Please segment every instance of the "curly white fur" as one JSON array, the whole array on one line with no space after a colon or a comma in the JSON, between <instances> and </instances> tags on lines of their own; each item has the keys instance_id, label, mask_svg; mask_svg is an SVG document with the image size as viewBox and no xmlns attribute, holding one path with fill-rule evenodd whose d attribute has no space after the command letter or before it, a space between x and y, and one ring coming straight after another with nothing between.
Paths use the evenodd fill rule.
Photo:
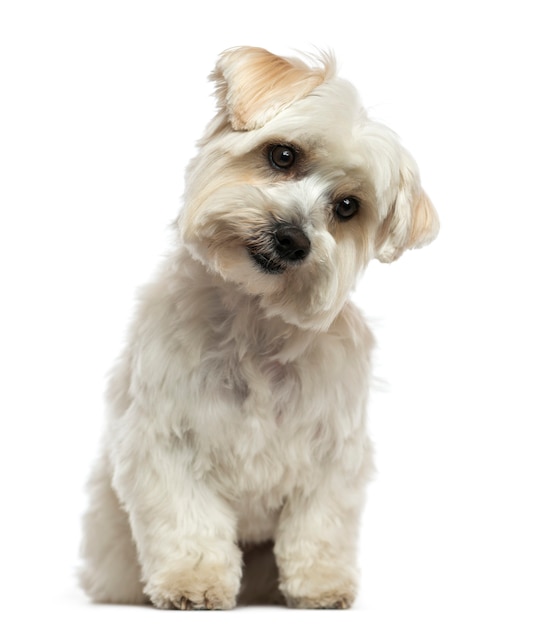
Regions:
<instances>
[{"instance_id":1,"label":"curly white fur","mask_svg":"<svg viewBox=\"0 0 538 626\"><path fill-rule=\"evenodd\" d=\"M108 394L110 412L101 455L90 481L90 506L86 516L81 583L95 601L125 603L151 602L159 608L231 608L239 601L284 601L296 607L350 607L357 592L356 557L358 522L373 461L365 424L373 339L360 313L347 299L356 279L373 257L390 262L406 249L431 242L438 228L436 213L421 188L416 165L391 131L369 120L351 85L335 76L334 60L324 56L317 68L254 48L238 48L223 53L212 76L217 86L218 114L210 125L188 170L184 207L177 224L177 244L152 283L143 290L126 348L112 374ZM275 258L275 227L291 224L309 244L299 259ZM289 146L297 159L289 169L275 167L268 155L275 144ZM355 198L358 214L341 220L335 209L343 198Z\"/></svg>"}]
</instances>

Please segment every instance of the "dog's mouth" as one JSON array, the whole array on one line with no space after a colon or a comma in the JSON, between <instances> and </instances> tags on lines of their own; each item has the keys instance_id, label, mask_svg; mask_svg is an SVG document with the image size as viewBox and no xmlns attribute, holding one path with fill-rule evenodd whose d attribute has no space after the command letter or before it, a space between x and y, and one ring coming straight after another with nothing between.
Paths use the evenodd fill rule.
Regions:
<instances>
[{"instance_id":1,"label":"dog's mouth","mask_svg":"<svg viewBox=\"0 0 538 626\"><path fill-rule=\"evenodd\" d=\"M265 254L258 251L254 248L249 247L248 250L250 256L260 269L261 268L265 273L276 275L283 273L286 269L286 264L280 259L275 258L270 255Z\"/></svg>"}]
</instances>

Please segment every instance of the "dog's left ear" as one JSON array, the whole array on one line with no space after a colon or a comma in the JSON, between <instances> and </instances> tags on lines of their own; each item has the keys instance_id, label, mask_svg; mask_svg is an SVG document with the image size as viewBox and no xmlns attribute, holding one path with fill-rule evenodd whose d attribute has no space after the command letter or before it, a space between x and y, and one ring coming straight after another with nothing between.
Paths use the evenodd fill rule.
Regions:
<instances>
[{"instance_id":1,"label":"dog's left ear","mask_svg":"<svg viewBox=\"0 0 538 626\"><path fill-rule=\"evenodd\" d=\"M403 164L400 170L400 183L396 198L390 208L387 216L380 226L376 240L376 258L382 262L391 262L399 258L405 250L425 246L434 240L439 230L439 220L438 215L430 199L421 187L418 172L415 165L411 160L407 163Z\"/></svg>"},{"instance_id":2,"label":"dog's left ear","mask_svg":"<svg viewBox=\"0 0 538 626\"><path fill-rule=\"evenodd\" d=\"M234 130L252 130L261 127L282 110L297 100L304 97L325 81L333 67L333 61L327 56L324 60L324 67L311 68L298 59L290 59L277 56L262 48L246 47L238 47L226 51L220 56L215 69L209 77L216 83L216 95L220 108L226 112Z\"/></svg>"}]
</instances>

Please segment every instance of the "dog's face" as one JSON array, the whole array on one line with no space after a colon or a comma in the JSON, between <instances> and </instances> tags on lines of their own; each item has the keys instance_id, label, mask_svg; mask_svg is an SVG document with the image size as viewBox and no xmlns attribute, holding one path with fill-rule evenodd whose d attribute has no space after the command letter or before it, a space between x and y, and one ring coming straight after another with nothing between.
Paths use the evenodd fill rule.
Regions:
<instances>
[{"instance_id":1,"label":"dog's face","mask_svg":"<svg viewBox=\"0 0 538 626\"><path fill-rule=\"evenodd\" d=\"M327 329L342 307L357 277L373 257L387 263L397 258L405 249L430 243L438 231L438 220L434 209L421 187L416 164L389 129L369 120L351 84L334 76L334 61L323 57L321 67L311 68L299 61L281 58L259 48L238 48L223 53L211 78L216 82L219 111L201 142L199 154L191 163L187 177L185 207L180 220L181 235L193 255L226 280L257 297L268 316L278 315L288 322L304 328Z\"/></svg>"}]
</instances>

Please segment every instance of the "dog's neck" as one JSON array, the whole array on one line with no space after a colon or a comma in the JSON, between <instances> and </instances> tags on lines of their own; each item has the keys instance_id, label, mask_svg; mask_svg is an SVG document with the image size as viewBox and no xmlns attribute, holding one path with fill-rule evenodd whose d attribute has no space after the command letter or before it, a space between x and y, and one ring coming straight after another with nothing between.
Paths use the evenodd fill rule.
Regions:
<instances>
[{"instance_id":1,"label":"dog's neck","mask_svg":"<svg viewBox=\"0 0 538 626\"><path fill-rule=\"evenodd\" d=\"M224 279L209 269L200 261L192 257L186 249L182 248L174 259L170 269L177 276L177 280L172 282L182 286L182 291L172 294L177 303L177 309L182 317L192 317L191 323L197 326L203 325L214 343L222 345L228 342L234 342L236 350L252 350L254 345L260 356L267 356L283 363L292 361L306 352L319 333L315 331L301 328L287 322L276 316L269 316L260 303L261 298L247 293L238 285ZM195 307L191 301L193 297L198 299ZM185 289L186 282L191 285L190 289Z\"/></svg>"}]
</instances>

